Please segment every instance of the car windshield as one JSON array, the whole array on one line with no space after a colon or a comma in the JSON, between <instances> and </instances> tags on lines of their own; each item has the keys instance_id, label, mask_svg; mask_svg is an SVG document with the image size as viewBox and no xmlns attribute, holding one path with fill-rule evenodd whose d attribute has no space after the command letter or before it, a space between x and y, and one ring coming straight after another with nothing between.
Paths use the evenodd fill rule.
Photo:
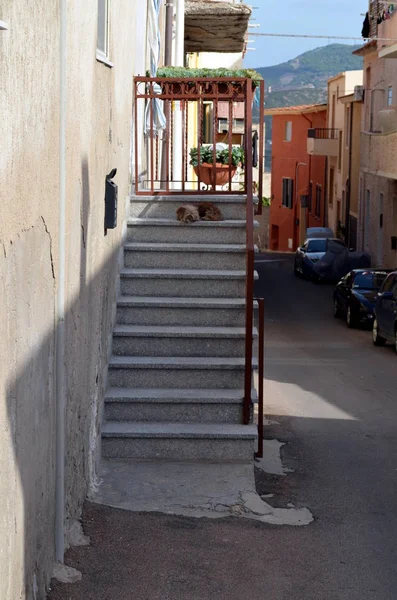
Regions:
<instances>
[{"instance_id":1,"label":"car windshield","mask_svg":"<svg viewBox=\"0 0 397 600\"><path fill-rule=\"evenodd\" d=\"M313 239L308 242L307 252L325 252L326 250L326 244L327 240L323 239Z\"/></svg>"},{"instance_id":2,"label":"car windshield","mask_svg":"<svg viewBox=\"0 0 397 600\"><path fill-rule=\"evenodd\" d=\"M354 280L353 289L379 290L380 289L387 274L386 272L375 272L367 271L356 274Z\"/></svg>"}]
</instances>

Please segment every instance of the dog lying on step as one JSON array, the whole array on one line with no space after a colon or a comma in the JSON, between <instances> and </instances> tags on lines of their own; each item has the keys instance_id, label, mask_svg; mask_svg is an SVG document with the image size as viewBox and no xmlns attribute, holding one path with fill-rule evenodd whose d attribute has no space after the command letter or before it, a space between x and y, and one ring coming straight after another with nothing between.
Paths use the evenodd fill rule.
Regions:
<instances>
[{"instance_id":1,"label":"dog lying on step","mask_svg":"<svg viewBox=\"0 0 397 600\"><path fill-rule=\"evenodd\" d=\"M200 202L197 206L192 204L184 205L181 206L177 209L176 214L178 220L184 223L189 223L200 220L207 221L222 221L223 217L219 208L210 202Z\"/></svg>"}]
</instances>

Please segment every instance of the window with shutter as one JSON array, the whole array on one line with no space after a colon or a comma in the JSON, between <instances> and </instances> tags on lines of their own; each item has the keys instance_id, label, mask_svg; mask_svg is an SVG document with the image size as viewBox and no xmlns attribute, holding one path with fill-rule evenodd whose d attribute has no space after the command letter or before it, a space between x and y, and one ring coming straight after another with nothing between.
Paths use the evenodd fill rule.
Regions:
<instances>
[{"instance_id":1,"label":"window with shutter","mask_svg":"<svg viewBox=\"0 0 397 600\"><path fill-rule=\"evenodd\" d=\"M292 208L293 206L293 179L289 178L283 178L282 183L282 205L288 208Z\"/></svg>"},{"instance_id":2,"label":"window with shutter","mask_svg":"<svg viewBox=\"0 0 397 600\"><path fill-rule=\"evenodd\" d=\"M322 186L318 184L317 183L316 190L316 198L315 211L315 215L316 217L320 217L321 213L321 206L322 190Z\"/></svg>"}]
</instances>

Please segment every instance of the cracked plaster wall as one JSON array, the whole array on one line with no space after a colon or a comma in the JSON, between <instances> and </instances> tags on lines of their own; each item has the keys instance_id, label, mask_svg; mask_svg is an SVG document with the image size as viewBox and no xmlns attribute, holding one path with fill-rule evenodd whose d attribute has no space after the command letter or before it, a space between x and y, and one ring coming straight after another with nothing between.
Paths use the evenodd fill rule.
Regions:
<instances>
[{"instance_id":1,"label":"cracked plaster wall","mask_svg":"<svg viewBox=\"0 0 397 600\"><path fill-rule=\"evenodd\" d=\"M2 67L0 86L0 105L2 109L0 144L0 282L0 551L0 599L5 600L43 600L51 573L54 557L55 465L55 355L56 297L58 282L59 136L59 2L28 3L24 0L2 0L0 18L9 24L9 30L0 33L0 60ZM145 73L146 0L138 3L121 0L111 6L110 57L115 66L113 70L95 60L97 29L97 0L88 0L84 3L68 2L67 83L66 327L66 527L73 526L94 476L95 452L106 372L108 345L116 287L117 265L129 178L133 73ZM104 238L103 227L104 177L114 166L118 169L116 181L119 185L119 225Z\"/></svg>"}]
</instances>

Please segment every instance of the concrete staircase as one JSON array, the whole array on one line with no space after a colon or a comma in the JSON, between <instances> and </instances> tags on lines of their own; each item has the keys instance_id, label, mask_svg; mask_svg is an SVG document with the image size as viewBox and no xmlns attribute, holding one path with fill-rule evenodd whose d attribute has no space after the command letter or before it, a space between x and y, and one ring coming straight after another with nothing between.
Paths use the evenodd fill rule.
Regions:
<instances>
[{"instance_id":1,"label":"concrete staircase","mask_svg":"<svg viewBox=\"0 0 397 600\"><path fill-rule=\"evenodd\" d=\"M102 430L102 454L105 459L168 459L179 460L206 459L214 461L252 460L257 427L242 425L245 350L245 196L215 196L207 199L220 207L225 220L221 222L201 222L185 225L176 221L175 211L181 204L199 201L203 198L149 197L132 197L124 251L124 267L121 272L121 293L117 308L117 321L113 335L113 354L109 366L109 387L105 401L105 418Z\"/></svg>"}]
</instances>

